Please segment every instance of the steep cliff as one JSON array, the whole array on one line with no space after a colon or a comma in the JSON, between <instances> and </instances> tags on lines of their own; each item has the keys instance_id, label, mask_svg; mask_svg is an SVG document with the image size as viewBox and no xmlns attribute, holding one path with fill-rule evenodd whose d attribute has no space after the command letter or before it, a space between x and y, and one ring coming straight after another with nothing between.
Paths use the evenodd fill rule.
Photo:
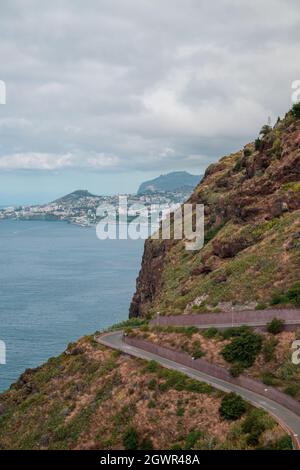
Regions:
<instances>
[{"instance_id":1,"label":"steep cliff","mask_svg":"<svg viewBox=\"0 0 300 470\"><path fill-rule=\"evenodd\" d=\"M276 303L276 298L288 300L286 294L300 278L300 128L299 111L297 106L272 128L264 126L258 139L238 152L224 157L217 163L209 166L202 181L196 188L189 201L205 205L205 245L203 249L193 252L186 251L183 241L164 241L146 240L141 270L137 282L137 287L130 309L130 316L154 315L158 311L162 314L184 313L193 310L209 310L215 308L226 308L233 304L262 304Z\"/></svg>"}]
</instances>

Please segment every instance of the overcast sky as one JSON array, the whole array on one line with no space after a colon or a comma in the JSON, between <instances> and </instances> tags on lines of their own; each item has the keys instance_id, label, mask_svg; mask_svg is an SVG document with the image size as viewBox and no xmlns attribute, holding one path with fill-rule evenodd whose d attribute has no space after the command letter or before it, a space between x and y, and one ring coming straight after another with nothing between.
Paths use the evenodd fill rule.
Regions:
<instances>
[{"instance_id":1,"label":"overcast sky","mask_svg":"<svg viewBox=\"0 0 300 470\"><path fill-rule=\"evenodd\" d=\"M0 105L0 204L46 200L77 188L89 189L98 193L134 191L142 180L173 170L186 170L200 175L209 163L238 148L256 137L260 128L271 115L272 121L291 107L291 82L300 78L299 54L300 22L299 0L220 0L216 2L197 0L53 0L49 3L38 0L1 0L0 23L0 77L7 85L7 105Z\"/></svg>"}]
</instances>

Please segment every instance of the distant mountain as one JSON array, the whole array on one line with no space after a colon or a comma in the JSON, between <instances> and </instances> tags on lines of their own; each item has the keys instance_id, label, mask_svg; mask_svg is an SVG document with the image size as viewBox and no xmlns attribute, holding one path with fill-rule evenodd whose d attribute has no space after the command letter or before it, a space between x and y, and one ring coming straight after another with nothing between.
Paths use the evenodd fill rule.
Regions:
<instances>
[{"instance_id":1,"label":"distant mountain","mask_svg":"<svg viewBox=\"0 0 300 470\"><path fill-rule=\"evenodd\" d=\"M67 204L71 204L77 201L82 198L91 197L97 197L86 190L77 190L69 194L55 200L54 203Z\"/></svg>"},{"instance_id":2,"label":"distant mountain","mask_svg":"<svg viewBox=\"0 0 300 470\"><path fill-rule=\"evenodd\" d=\"M186 190L190 189L192 191L195 187L201 180L202 176L198 175L192 175L185 171L178 171L162 175L152 180L147 181L141 184L138 190L138 194L150 192L161 191L173 191L182 189Z\"/></svg>"}]
</instances>

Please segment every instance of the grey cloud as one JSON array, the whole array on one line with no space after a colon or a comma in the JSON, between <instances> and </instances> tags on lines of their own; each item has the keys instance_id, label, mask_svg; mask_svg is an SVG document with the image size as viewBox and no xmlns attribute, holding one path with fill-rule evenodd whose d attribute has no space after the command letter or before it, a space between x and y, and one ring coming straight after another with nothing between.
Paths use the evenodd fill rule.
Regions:
<instances>
[{"instance_id":1,"label":"grey cloud","mask_svg":"<svg viewBox=\"0 0 300 470\"><path fill-rule=\"evenodd\" d=\"M101 0L63 0L46 4L36 0L4 0L1 5L0 32L1 79L7 83L7 105L0 107L0 171L29 168L46 171L68 167L92 168L103 171L192 169L200 173L207 164L255 137L260 127L270 116L274 119L290 107L291 81L300 78L297 58L300 35L300 14L298 1L269 0L246 2L219 0L217 8L215 3L197 0Z\"/></svg>"}]
</instances>

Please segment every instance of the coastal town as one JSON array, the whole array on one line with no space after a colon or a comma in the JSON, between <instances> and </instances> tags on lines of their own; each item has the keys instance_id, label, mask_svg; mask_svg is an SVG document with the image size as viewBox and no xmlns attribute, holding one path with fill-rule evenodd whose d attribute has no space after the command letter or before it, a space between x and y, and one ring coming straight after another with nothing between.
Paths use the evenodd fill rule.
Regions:
<instances>
[{"instance_id":1,"label":"coastal town","mask_svg":"<svg viewBox=\"0 0 300 470\"><path fill-rule=\"evenodd\" d=\"M10 219L17 220L31 220L62 221L83 226L92 226L97 224L103 217L103 212L105 209L109 217L110 213L119 212L120 195L106 196L93 195L86 190L78 190L47 204L41 205L23 206L25 205L5 207L0 210L0 220ZM133 217L137 215L147 215L140 212L147 211L152 206L158 207L163 210L170 211L187 200L191 192L190 188L182 188L174 191L151 191L141 194L128 194L122 195L122 199L126 199L128 206L128 215Z\"/></svg>"}]
</instances>

